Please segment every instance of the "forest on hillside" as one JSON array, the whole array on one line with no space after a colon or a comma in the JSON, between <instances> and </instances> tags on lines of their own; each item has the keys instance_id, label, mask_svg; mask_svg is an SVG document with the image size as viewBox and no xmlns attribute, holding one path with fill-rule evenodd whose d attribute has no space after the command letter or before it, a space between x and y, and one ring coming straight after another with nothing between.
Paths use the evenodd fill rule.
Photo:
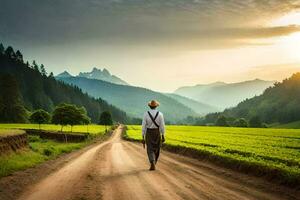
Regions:
<instances>
[{"instance_id":1,"label":"forest on hillside","mask_svg":"<svg viewBox=\"0 0 300 200\"><path fill-rule=\"evenodd\" d=\"M71 86L62 82L58 81L54 78L53 73L48 74L43 64L38 65L36 61L34 61L30 64L24 61L22 53L19 50L15 51L10 45L6 48L0 43L0 73L1 77L0 82L0 116L4 116L2 112L4 112L3 108L7 107L4 103L15 101L16 105L20 106L24 105L26 112L29 112L38 109L43 109L49 112L53 111L54 107L62 103L71 103L76 105L85 107L89 116L94 123L98 122L101 113L108 110L112 115L114 121L123 122L131 122L125 112L110 104L100 98L94 98L85 93L83 93L81 89L75 86ZM23 121L20 119L16 119L14 122Z\"/></svg>"},{"instance_id":2,"label":"forest on hillside","mask_svg":"<svg viewBox=\"0 0 300 200\"><path fill-rule=\"evenodd\" d=\"M281 82L276 82L273 86L266 89L263 94L249 99L246 99L238 104L237 106L232 108L226 109L222 112L218 112L207 114L205 117L195 118L190 117L184 121L187 124L206 125L231 126L248 127L246 126L255 127L267 127L271 124L285 124L300 121L300 72L294 74L289 78L286 79Z\"/></svg>"},{"instance_id":3,"label":"forest on hillside","mask_svg":"<svg viewBox=\"0 0 300 200\"><path fill-rule=\"evenodd\" d=\"M261 120L267 123L273 123L277 122L282 123L287 123L300 120L300 73L294 73L291 77L286 79L281 82L275 83L273 87L267 88L262 95L249 99L244 100L235 107L230 109L226 109L223 114L226 116L237 117L243 117L248 119L254 116L258 116Z\"/></svg>"}]
</instances>

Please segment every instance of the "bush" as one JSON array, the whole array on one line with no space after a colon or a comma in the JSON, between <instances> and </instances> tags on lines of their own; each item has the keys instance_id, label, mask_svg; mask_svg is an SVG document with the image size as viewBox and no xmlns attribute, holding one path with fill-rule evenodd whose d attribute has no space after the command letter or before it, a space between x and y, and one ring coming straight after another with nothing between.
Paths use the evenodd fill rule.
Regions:
<instances>
[{"instance_id":1,"label":"bush","mask_svg":"<svg viewBox=\"0 0 300 200\"><path fill-rule=\"evenodd\" d=\"M51 149L49 149L47 148L43 150L43 154L49 157L50 156L53 154L53 150Z\"/></svg>"},{"instance_id":2,"label":"bush","mask_svg":"<svg viewBox=\"0 0 300 200\"><path fill-rule=\"evenodd\" d=\"M262 128L268 128L268 124L266 123L262 123Z\"/></svg>"},{"instance_id":3,"label":"bush","mask_svg":"<svg viewBox=\"0 0 300 200\"><path fill-rule=\"evenodd\" d=\"M37 142L41 140L39 136L34 136L30 135L28 138L28 139L30 143L33 142Z\"/></svg>"},{"instance_id":4,"label":"bush","mask_svg":"<svg viewBox=\"0 0 300 200\"><path fill-rule=\"evenodd\" d=\"M248 122L243 118L238 118L240 119L236 119L233 123L234 126L237 127L248 127Z\"/></svg>"},{"instance_id":5,"label":"bush","mask_svg":"<svg viewBox=\"0 0 300 200\"><path fill-rule=\"evenodd\" d=\"M229 125L225 116L219 116L215 124L217 126L224 126L228 127Z\"/></svg>"}]
</instances>

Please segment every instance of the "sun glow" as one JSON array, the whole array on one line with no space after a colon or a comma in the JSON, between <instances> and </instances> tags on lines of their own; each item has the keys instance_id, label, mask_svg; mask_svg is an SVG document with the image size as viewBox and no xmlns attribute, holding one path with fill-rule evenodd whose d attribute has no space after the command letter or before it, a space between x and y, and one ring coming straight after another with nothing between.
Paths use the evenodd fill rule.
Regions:
<instances>
[{"instance_id":1,"label":"sun glow","mask_svg":"<svg viewBox=\"0 0 300 200\"><path fill-rule=\"evenodd\" d=\"M293 12L288 14L287 14L271 22L271 25L274 26L278 26L295 25L300 25L300 12Z\"/></svg>"},{"instance_id":2,"label":"sun glow","mask_svg":"<svg viewBox=\"0 0 300 200\"><path fill-rule=\"evenodd\" d=\"M279 39L278 40L277 44L280 49L284 52L281 52L291 59L295 59L298 61L300 61L300 32L298 32L293 34L292 34L288 36L282 37Z\"/></svg>"},{"instance_id":3,"label":"sun glow","mask_svg":"<svg viewBox=\"0 0 300 200\"><path fill-rule=\"evenodd\" d=\"M275 45L281 49L283 54L284 54L291 59L295 59L300 62L300 32L297 32L292 34L281 37L277 39L276 40ZM272 26L288 26L293 25L300 26L300 12L293 12L285 15L277 19L273 20L270 24Z\"/></svg>"}]
</instances>

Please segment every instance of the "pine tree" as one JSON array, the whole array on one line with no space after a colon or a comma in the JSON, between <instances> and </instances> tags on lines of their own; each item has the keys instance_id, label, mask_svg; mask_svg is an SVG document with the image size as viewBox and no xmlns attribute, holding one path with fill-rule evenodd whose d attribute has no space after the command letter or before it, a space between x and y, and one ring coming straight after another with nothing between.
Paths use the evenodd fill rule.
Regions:
<instances>
[{"instance_id":1,"label":"pine tree","mask_svg":"<svg viewBox=\"0 0 300 200\"><path fill-rule=\"evenodd\" d=\"M50 72L49 76L47 77L51 78L54 78L54 76L53 72Z\"/></svg>"},{"instance_id":2,"label":"pine tree","mask_svg":"<svg viewBox=\"0 0 300 200\"><path fill-rule=\"evenodd\" d=\"M10 58L15 59L16 57L15 53L12 47L10 46L8 46L5 51L5 55L9 57Z\"/></svg>"},{"instance_id":3,"label":"pine tree","mask_svg":"<svg viewBox=\"0 0 300 200\"><path fill-rule=\"evenodd\" d=\"M0 55L4 54L5 49L2 43L0 43Z\"/></svg>"},{"instance_id":4,"label":"pine tree","mask_svg":"<svg viewBox=\"0 0 300 200\"><path fill-rule=\"evenodd\" d=\"M39 67L36 62L37 61L33 60L32 65L32 67L35 71L40 72Z\"/></svg>"},{"instance_id":5,"label":"pine tree","mask_svg":"<svg viewBox=\"0 0 300 200\"><path fill-rule=\"evenodd\" d=\"M21 97L16 79L11 75L1 75L0 78L0 122L5 123L23 123L27 121L27 116L26 111L21 100Z\"/></svg>"},{"instance_id":6,"label":"pine tree","mask_svg":"<svg viewBox=\"0 0 300 200\"><path fill-rule=\"evenodd\" d=\"M47 72L43 64L41 64L40 67L40 71L43 76L47 76Z\"/></svg>"},{"instance_id":7,"label":"pine tree","mask_svg":"<svg viewBox=\"0 0 300 200\"><path fill-rule=\"evenodd\" d=\"M25 65L30 68L30 65L28 61L27 60Z\"/></svg>"},{"instance_id":8,"label":"pine tree","mask_svg":"<svg viewBox=\"0 0 300 200\"><path fill-rule=\"evenodd\" d=\"M17 50L15 54L16 56L16 60L23 63L23 56L19 50Z\"/></svg>"}]
</instances>

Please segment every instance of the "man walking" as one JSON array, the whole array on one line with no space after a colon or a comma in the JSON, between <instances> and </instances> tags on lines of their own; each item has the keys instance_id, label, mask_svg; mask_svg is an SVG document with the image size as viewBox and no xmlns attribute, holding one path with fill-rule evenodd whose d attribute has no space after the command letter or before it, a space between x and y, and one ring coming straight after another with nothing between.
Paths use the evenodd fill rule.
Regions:
<instances>
[{"instance_id":1,"label":"man walking","mask_svg":"<svg viewBox=\"0 0 300 200\"><path fill-rule=\"evenodd\" d=\"M147 149L147 153L150 164L150 169L148 170L155 170L155 166L158 160L160 151L161 143L165 142L164 134L165 132L165 124L163 116L163 114L156 109L159 105L159 104L160 103L155 100L153 100L148 103L149 108L151 109L145 113L144 116L142 123L142 135L143 139L142 141L144 145L146 142Z\"/></svg>"}]
</instances>

